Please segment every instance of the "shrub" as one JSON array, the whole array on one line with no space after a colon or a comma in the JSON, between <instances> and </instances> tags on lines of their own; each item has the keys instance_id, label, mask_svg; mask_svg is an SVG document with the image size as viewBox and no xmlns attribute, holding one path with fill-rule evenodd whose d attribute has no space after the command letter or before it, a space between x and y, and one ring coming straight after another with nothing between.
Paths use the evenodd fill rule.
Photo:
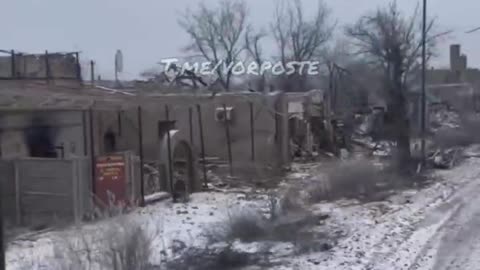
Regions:
<instances>
[{"instance_id":1,"label":"shrub","mask_svg":"<svg viewBox=\"0 0 480 270\"><path fill-rule=\"evenodd\" d=\"M343 198L365 200L373 200L382 199L385 194L385 189L390 188L396 178L393 173L388 173L376 167L372 164L368 162L356 161L351 162L342 163L330 168L327 172L326 178L317 180L312 185L309 191L309 195L310 201L314 203L326 200L333 200Z\"/></svg>"},{"instance_id":2,"label":"shrub","mask_svg":"<svg viewBox=\"0 0 480 270\"><path fill-rule=\"evenodd\" d=\"M136 270L142 270L151 269L149 262L153 237L147 236L143 229L137 224L121 219L106 228L99 229L94 232L79 231L72 235L64 235L55 240L55 253L54 264L59 265L59 269L66 270L89 269Z\"/></svg>"},{"instance_id":3,"label":"shrub","mask_svg":"<svg viewBox=\"0 0 480 270\"><path fill-rule=\"evenodd\" d=\"M232 242L236 240L239 240L243 242L252 242L266 237L268 233L266 221L259 212L251 210L240 210L236 213L229 213L229 214L226 220L212 229L207 231L206 235L210 242Z\"/></svg>"}]
</instances>

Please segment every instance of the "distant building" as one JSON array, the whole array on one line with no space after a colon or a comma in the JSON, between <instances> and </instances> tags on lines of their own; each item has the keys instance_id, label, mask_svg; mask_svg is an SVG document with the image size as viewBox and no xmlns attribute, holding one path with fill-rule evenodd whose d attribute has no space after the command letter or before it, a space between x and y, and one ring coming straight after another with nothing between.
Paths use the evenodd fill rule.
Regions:
<instances>
[{"instance_id":1,"label":"distant building","mask_svg":"<svg viewBox=\"0 0 480 270\"><path fill-rule=\"evenodd\" d=\"M8 54L0 56L0 78L5 79L30 79L37 80L50 79L81 80L81 71L80 69L78 53L74 52L62 53L48 53L38 54L22 53L13 51Z\"/></svg>"},{"instance_id":2,"label":"distant building","mask_svg":"<svg viewBox=\"0 0 480 270\"><path fill-rule=\"evenodd\" d=\"M435 85L440 84L448 84L469 83L473 85L480 85L480 69L468 67L468 59L467 55L461 53L461 45L457 44L450 45L450 67L447 69L435 69L433 68L427 71L427 84L431 84Z\"/></svg>"}]
</instances>

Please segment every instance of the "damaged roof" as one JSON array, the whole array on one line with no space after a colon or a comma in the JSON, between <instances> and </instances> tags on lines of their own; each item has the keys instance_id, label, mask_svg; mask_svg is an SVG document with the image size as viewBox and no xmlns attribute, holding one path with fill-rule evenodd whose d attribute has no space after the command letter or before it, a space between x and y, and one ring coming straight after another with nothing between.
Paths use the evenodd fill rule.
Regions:
<instances>
[{"instance_id":1,"label":"damaged roof","mask_svg":"<svg viewBox=\"0 0 480 270\"><path fill-rule=\"evenodd\" d=\"M84 85L84 86L68 83L65 85L55 82L55 84L48 84L44 82L32 81L24 81L20 82L10 81L0 81L0 110L86 110L92 108L96 110L113 110L133 108L143 105L156 105L173 101L172 97L187 102L199 102L211 100L214 98L211 93L174 93L166 94L135 89L116 89L100 86ZM215 96L244 96L247 100L249 96L258 96L263 94L248 92L233 92L231 93L219 93ZM269 93L269 96L279 93Z\"/></svg>"}]
</instances>

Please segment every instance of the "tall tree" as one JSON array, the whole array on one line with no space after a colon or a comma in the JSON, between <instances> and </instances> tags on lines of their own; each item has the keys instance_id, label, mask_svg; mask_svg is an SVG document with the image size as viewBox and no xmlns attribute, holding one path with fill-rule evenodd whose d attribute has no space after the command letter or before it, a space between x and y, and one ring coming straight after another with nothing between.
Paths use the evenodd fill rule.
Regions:
<instances>
[{"instance_id":1,"label":"tall tree","mask_svg":"<svg viewBox=\"0 0 480 270\"><path fill-rule=\"evenodd\" d=\"M404 169L411 161L409 117L407 113L408 89L418 72L421 66L422 30L422 22L418 5L411 17L404 16L399 10L394 0L386 7L380 8L363 16L353 25L347 27L346 32L353 41L358 53L369 59L370 63L382 71L387 108L392 118L397 149L398 166ZM436 42L436 37L433 33L434 20L429 20L426 27L427 33L427 57L432 57Z\"/></svg>"},{"instance_id":2,"label":"tall tree","mask_svg":"<svg viewBox=\"0 0 480 270\"><path fill-rule=\"evenodd\" d=\"M186 48L187 51L199 53L208 61L216 65L221 64L215 71L221 84L226 91L230 90L232 74L232 69L227 67L232 64L235 64L244 48L243 39L247 25L247 19L248 9L246 3L242 0L222 0L216 7L208 7L202 2L195 11L187 10L183 16L179 21L180 26L187 32L191 39L191 43Z\"/></svg>"},{"instance_id":3,"label":"tall tree","mask_svg":"<svg viewBox=\"0 0 480 270\"><path fill-rule=\"evenodd\" d=\"M331 11L323 1L319 0L317 9L313 17L309 18L305 16L303 7L300 0L289 1L283 0L279 0L276 7L273 20L271 27L279 52L279 57L285 67L289 61L299 61L297 62L316 60L320 59L325 52L329 40L331 39L335 24L331 22ZM297 90L305 90L305 76L300 76L297 71L293 77L286 78L288 83L288 87Z\"/></svg>"}]
</instances>

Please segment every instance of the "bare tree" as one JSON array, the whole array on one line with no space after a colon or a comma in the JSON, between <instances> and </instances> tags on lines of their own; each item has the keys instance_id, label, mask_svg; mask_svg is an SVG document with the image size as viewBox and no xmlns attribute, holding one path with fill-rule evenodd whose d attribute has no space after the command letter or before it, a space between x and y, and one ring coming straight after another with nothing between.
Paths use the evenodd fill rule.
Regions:
<instances>
[{"instance_id":1,"label":"bare tree","mask_svg":"<svg viewBox=\"0 0 480 270\"><path fill-rule=\"evenodd\" d=\"M302 62L320 58L325 52L328 41L331 39L335 24L330 21L331 11L322 0L319 0L317 9L315 15L311 18L306 18L304 12L302 4L300 0L289 1L281 0L277 2L277 4L274 15L274 20L271 26L272 31L279 50L279 57L285 67L289 61ZM286 78L290 82L288 88L294 87L298 90L304 90L305 80L305 76L299 76L298 72L295 73L296 78Z\"/></svg>"},{"instance_id":2,"label":"bare tree","mask_svg":"<svg viewBox=\"0 0 480 270\"><path fill-rule=\"evenodd\" d=\"M245 47L247 51L249 56L256 62L257 67L261 67L264 62L264 57L262 48L261 43L262 39L268 35L262 30L256 32L250 24L247 28L245 36ZM265 76L264 72L259 69L259 76L257 88L256 90L260 92L265 92Z\"/></svg>"},{"instance_id":3,"label":"bare tree","mask_svg":"<svg viewBox=\"0 0 480 270\"><path fill-rule=\"evenodd\" d=\"M214 7L207 7L204 3L200 3L196 11L187 10L183 16L179 21L180 26L187 32L193 42L186 48L187 51L200 53L207 61L220 66L215 71L221 84L226 91L230 90L230 85L232 74L232 68L224 68L234 64L244 49L243 38L247 25L246 21L248 12L247 6L243 0L222 0L218 6Z\"/></svg>"},{"instance_id":4,"label":"bare tree","mask_svg":"<svg viewBox=\"0 0 480 270\"><path fill-rule=\"evenodd\" d=\"M387 108L392 118L397 149L399 165L401 169L410 163L411 156L410 149L410 141L409 118L407 114L407 94L408 88L418 71L421 65L422 31L422 23L418 5L412 17L406 17L398 10L395 0L386 7L381 8L360 18L356 24L347 27L346 32L348 36L352 38L358 53L364 55L376 67L382 71ZM430 20L427 25L427 54L428 58L432 57L436 39L433 33L434 20Z\"/></svg>"}]
</instances>

